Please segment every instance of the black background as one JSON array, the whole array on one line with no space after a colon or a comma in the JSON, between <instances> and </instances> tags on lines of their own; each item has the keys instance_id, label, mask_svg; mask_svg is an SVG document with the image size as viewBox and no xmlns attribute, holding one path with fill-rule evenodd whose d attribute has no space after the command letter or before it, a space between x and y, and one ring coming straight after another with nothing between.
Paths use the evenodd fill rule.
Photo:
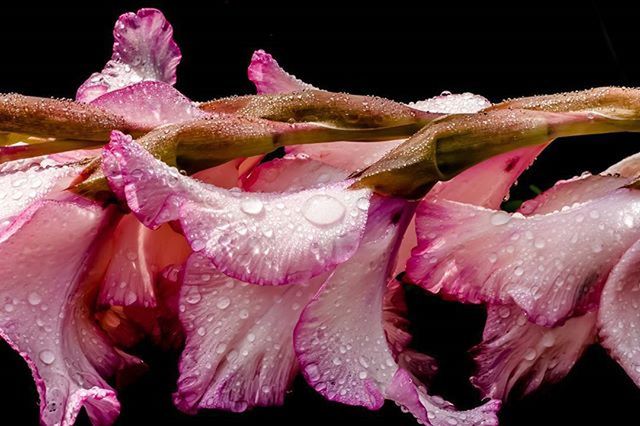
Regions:
<instances>
[{"instance_id":1,"label":"black background","mask_svg":"<svg viewBox=\"0 0 640 426\"><path fill-rule=\"evenodd\" d=\"M57 1L40 6L27 2L0 6L0 92L12 91L39 96L73 97L77 87L90 73L101 69L111 52L113 24L120 13L145 6L160 7L174 26L175 37L183 52L177 87L191 99L202 100L253 91L245 72L252 51L262 47L275 56L286 70L315 85L329 90L378 95L402 101L425 99L446 90L454 92L471 91L497 101L509 97L573 90L605 85L640 86L640 30L638 9L613 2L519 2L510 6L477 2L469 6L448 2L407 4L396 0L380 6L369 2L359 4L345 1L335 3L317 2L254 4L238 1L191 3L187 1L86 2L85 6L73 6ZM118 424L242 425L257 424L313 424L414 425L414 420L389 403L379 412L327 403L298 379L283 408L256 409L241 415L209 411L194 417L181 414L171 405L170 396L176 377L176 354L160 354L145 346L139 349L152 371L119 393L123 408ZM639 424L640 391L601 347L592 347L562 383L548 386L528 397L507 402L501 414L501 425L602 425ZM473 366L465 356L466 349L479 340L484 319L483 308L443 302L414 289L409 295L416 347L439 357L443 368L433 389L465 408L477 403L475 392L466 380ZM558 141L542 155L534 167L522 177L513 197L531 197L530 183L545 189L558 179L570 177L585 170L596 172L640 149L638 135L624 134ZM36 392L25 363L5 345L0 344L0 424L38 424ZM78 424L88 423L83 415Z\"/></svg>"}]
</instances>

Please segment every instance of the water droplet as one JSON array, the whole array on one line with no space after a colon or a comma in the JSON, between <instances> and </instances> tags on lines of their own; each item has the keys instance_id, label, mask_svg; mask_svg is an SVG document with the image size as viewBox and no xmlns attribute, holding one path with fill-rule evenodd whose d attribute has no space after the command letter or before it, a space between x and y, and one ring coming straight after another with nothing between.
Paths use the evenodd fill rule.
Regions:
<instances>
[{"instance_id":1,"label":"water droplet","mask_svg":"<svg viewBox=\"0 0 640 426\"><path fill-rule=\"evenodd\" d=\"M194 239L191 243L192 250L196 252L201 250L205 248L206 246L205 242L199 239Z\"/></svg>"},{"instance_id":2,"label":"water droplet","mask_svg":"<svg viewBox=\"0 0 640 426\"><path fill-rule=\"evenodd\" d=\"M511 220L511 216L509 214L502 212L498 212L494 214L493 214L491 218L491 224L496 225L496 226L503 225L507 223Z\"/></svg>"},{"instance_id":3,"label":"water droplet","mask_svg":"<svg viewBox=\"0 0 640 426\"><path fill-rule=\"evenodd\" d=\"M229 297L223 296L217 301L216 306L220 309L226 309L231 304L231 300Z\"/></svg>"},{"instance_id":4,"label":"water droplet","mask_svg":"<svg viewBox=\"0 0 640 426\"><path fill-rule=\"evenodd\" d=\"M130 305L134 304L137 300L137 295L132 291L128 291L125 296L125 305Z\"/></svg>"},{"instance_id":5,"label":"water droplet","mask_svg":"<svg viewBox=\"0 0 640 426\"><path fill-rule=\"evenodd\" d=\"M47 365L51 365L55 360L55 355L52 351L48 350L44 350L39 353L39 358L43 363Z\"/></svg>"},{"instance_id":6,"label":"water droplet","mask_svg":"<svg viewBox=\"0 0 640 426\"><path fill-rule=\"evenodd\" d=\"M306 365L305 370L307 377L313 382L318 381L320 378L320 373L319 369L317 365L313 363Z\"/></svg>"},{"instance_id":7,"label":"water droplet","mask_svg":"<svg viewBox=\"0 0 640 426\"><path fill-rule=\"evenodd\" d=\"M7 312L13 312L15 308L13 304L7 303L6 305L5 303L4 310Z\"/></svg>"},{"instance_id":8,"label":"water droplet","mask_svg":"<svg viewBox=\"0 0 640 426\"><path fill-rule=\"evenodd\" d=\"M537 353L535 349L533 348L528 348L524 355L524 359L528 361L533 361L536 357Z\"/></svg>"},{"instance_id":9,"label":"water droplet","mask_svg":"<svg viewBox=\"0 0 640 426\"><path fill-rule=\"evenodd\" d=\"M302 209L303 216L310 222L320 226L333 224L342 219L345 213L345 207L341 202L332 196L324 195L314 195L305 202Z\"/></svg>"},{"instance_id":10,"label":"water droplet","mask_svg":"<svg viewBox=\"0 0 640 426\"><path fill-rule=\"evenodd\" d=\"M358 376L359 378L363 380L367 378L367 372L365 371L361 371Z\"/></svg>"},{"instance_id":11,"label":"water droplet","mask_svg":"<svg viewBox=\"0 0 640 426\"><path fill-rule=\"evenodd\" d=\"M545 247L545 241L541 239L537 239L534 244L536 248L541 249Z\"/></svg>"},{"instance_id":12,"label":"water droplet","mask_svg":"<svg viewBox=\"0 0 640 426\"><path fill-rule=\"evenodd\" d=\"M514 269L514 275L518 276L522 276L524 272L524 269L521 267L519 266Z\"/></svg>"},{"instance_id":13,"label":"water droplet","mask_svg":"<svg viewBox=\"0 0 640 426\"><path fill-rule=\"evenodd\" d=\"M250 215L256 215L260 214L263 210L264 206L262 202L258 199L253 198L249 198L242 201L240 207L243 212Z\"/></svg>"},{"instance_id":14,"label":"water droplet","mask_svg":"<svg viewBox=\"0 0 640 426\"><path fill-rule=\"evenodd\" d=\"M625 214L623 218L623 223L629 228L633 228L634 224L634 219L631 215L627 214Z\"/></svg>"},{"instance_id":15,"label":"water droplet","mask_svg":"<svg viewBox=\"0 0 640 426\"><path fill-rule=\"evenodd\" d=\"M458 424L457 420L454 418L450 417L446 420L448 424L454 426Z\"/></svg>"},{"instance_id":16,"label":"water droplet","mask_svg":"<svg viewBox=\"0 0 640 426\"><path fill-rule=\"evenodd\" d=\"M599 212L596 210L592 210L589 214L589 216L593 219L598 219L600 216Z\"/></svg>"},{"instance_id":17,"label":"water droplet","mask_svg":"<svg viewBox=\"0 0 640 426\"><path fill-rule=\"evenodd\" d=\"M367 368L369 367L369 363L366 357L362 356L360 356L358 360L358 361L362 367Z\"/></svg>"},{"instance_id":18,"label":"water droplet","mask_svg":"<svg viewBox=\"0 0 640 426\"><path fill-rule=\"evenodd\" d=\"M239 312L239 316L241 319L245 319L249 317L249 313L248 310L244 309L243 309Z\"/></svg>"},{"instance_id":19,"label":"water droplet","mask_svg":"<svg viewBox=\"0 0 640 426\"><path fill-rule=\"evenodd\" d=\"M508 307L504 306L503 306L499 308L499 312L498 312L500 317L505 319L509 317L510 315L510 310Z\"/></svg>"},{"instance_id":20,"label":"water droplet","mask_svg":"<svg viewBox=\"0 0 640 426\"><path fill-rule=\"evenodd\" d=\"M491 253L488 255L488 259L490 263L494 263L496 262L498 257L497 256L495 253Z\"/></svg>"},{"instance_id":21,"label":"water droplet","mask_svg":"<svg viewBox=\"0 0 640 426\"><path fill-rule=\"evenodd\" d=\"M206 334L206 329L203 327L199 327L197 330L197 334L200 336L205 336Z\"/></svg>"},{"instance_id":22,"label":"water droplet","mask_svg":"<svg viewBox=\"0 0 640 426\"><path fill-rule=\"evenodd\" d=\"M334 365L336 365L337 366L342 364L342 360L338 357L334 357L332 361Z\"/></svg>"},{"instance_id":23,"label":"water droplet","mask_svg":"<svg viewBox=\"0 0 640 426\"><path fill-rule=\"evenodd\" d=\"M31 292L28 296L27 300L32 306L36 306L38 305L42 302L42 298L39 294L35 292Z\"/></svg>"},{"instance_id":24,"label":"water droplet","mask_svg":"<svg viewBox=\"0 0 640 426\"><path fill-rule=\"evenodd\" d=\"M195 304L199 303L202 298L201 294L200 293L197 288L193 287L191 289L187 291L187 293L185 297L185 301L190 304Z\"/></svg>"},{"instance_id":25,"label":"water droplet","mask_svg":"<svg viewBox=\"0 0 640 426\"><path fill-rule=\"evenodd\" d=\"M363 211L367 211L369 207L370 203L369 199L365 198L359 198L356 203L357 208Z\"/></svg>"},{"instance_id":26,"label":"water droplet","mask_svg":"<svg viewBox=\"0 0 640 426\"><path fill-rule=\"evenodd\" d=\"M247 336L247 340L250 342L254 342L256 338L255 334L251 333L250 332Z\"/></svg>"},{"instance_id":27,"label":"water droplet","mask_svg":"<svg viewBox=\"0 0 640 426\"><path fill-rule=\"evenodd\" d=\"M541 340L541 343L543 346L548 348L553 346L555 342L555 337L552 332L548 332L543 335L543 336Z\"/></svg>"},{"instance_id":28,"label":"water droplet","mask_svg":"<svg viewBox=\"0 0 640 426\"><path fill-rule=\"evenodd\" d=\"M217 354L221 354L224 353L227 347L228 346L224 343L219 343L216 348L216 352Z\"/></svg>"}]
</instances>

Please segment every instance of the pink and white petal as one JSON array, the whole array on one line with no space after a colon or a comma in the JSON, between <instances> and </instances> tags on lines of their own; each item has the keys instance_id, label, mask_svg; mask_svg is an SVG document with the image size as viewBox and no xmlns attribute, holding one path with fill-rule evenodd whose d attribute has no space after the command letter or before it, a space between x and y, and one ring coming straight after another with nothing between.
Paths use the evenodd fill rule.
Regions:
<instances>
[{"instance_id":1,"label":"pink and white petal","mask_svg":"<svg viewBox=\"0 0 640 426\"><path fill-rule=\"evenodd\" d=\"M509 189L523 172L530 166L546 145L522 148L495 156L484 161L475 166L464 171L449 181L437 183L429 193L428 198L439 198L456 201L497 209L509 193Z\"/></svg>"},{"instance_id":2,"label":"pink and white petal","mask_svg":"<svg viewBox=\"0 0 640 426\"><path fill-rule=\"evenodd\" d=\"M249 80L253 82L256 88L258 94L273 94L294 92L306 89L314 89L314 87L298 79L294 76L289 74L281 68L274 58L263 50L258 50L253 53L250 64L247 71Z\"/></svg>"},{"instance_id":3,"label":"pink and white petal","mask_svg":"<svg viewBox=\"0 0 640 426\"><path fill-rule=\"evenodd\" d=\"M581 176L566 180L562 180L556 183L553 187L534 198L523 203L518 211L525 215L549 213L573 206L577 204L605 196L615 190L630 183L632 179L602 175L591 175L587 173Z\"/></svg>"},{"instance_id":4,"label":"pink and white petal","mask_svg":"<svg viewBox=\"0 0 640 426\"><path fill-rule=\"evenodd\" d=\"M235 280L219 272L207 258L195 252L186 263L180 298L180 318L186 333L186 342L180 363L180 375L177 392L174 396L175 403L183 411L192 412L202 408L213 408L240 411L256 406L281 405L297 370L297 366L292 341L293 330L298 320L301 310L318 289L324 278L320 277L303 284L295 286L265 287L252 285Z\"/></svg>"},{"instance_id":5,"label":"pink and white petal","mask_svg":"<svg viewBox=\"0 0 640 426\"><path fill-rule=\"evenodd\" d=\"M277 192L285 190L292 191L299 191L324 185L336 183L345 180L349 174L346 170L337 168L318 160L312 159L305 155L295 155L287 154L286 156L263 163L257 166L242 179L242 189L253 192Z\"/></svg>"},{"instance_id":6,"label":"pink and white petal","mask_svg":"<svg viewBox=\"0 0 640 426\"><path fill-rule=\"evenodd\" d=\"M180 50L173 39L173 28L158 9L141 9L134 13L130 12L121 15L115 25L113 33L114 41L112 57L101 72L92 74L79 88L76 95L76 100L83 102L90 102L104 94L138 82L150 80L163 82L173 85L176 80L176 69L181 57Z\"/></svg>"},{"instance_id":7,"label":"pink and white petal","mask_svg":"<svg viewBox=\"0 0 640 426\"><path fill-rule=\"evenodd\" d=\"M400 353L398 363L387 340L390 336L395 350L404 350L407 336L389 333L390 329L400 330L405 326L396 320L402 309L395 292L399 287L391 286L391 294L385 302L384 297L401 233L412 214L411 207L406 201L376 198L373 202L366 234L358 251L349 261L339 266L321 288L304 310L294 333L294 343L301 369L308 383L328 399L352 405L359 405L378 410L388 398L406 407L424 424L444 425L446 421L459 420L464 425L495 424L495 413L499 405L495 402L474 410L459 412L450 404L439 398L428 395L425 387L410 376L399 365L415 367L427 378L433 373L434 364L433 359L405 351Z\"/></svg>"},{"instance_id":8,"label":"pink and white petal","mask_svg":"<svg viewBox=\"0 0 640 426\"><path fill-rule=\"evenodd\" d=\"M540 326L528 321L526 314L518 306L512 305L490 305L482 342L472 350L477 364L477 373L470 381L481 390L483 396L499 399L505 399L516 388L523 396L535 390L542 384L556 382L565 377L588 346L595 342L595 311L582 316L569 318L563 325L550 328Z\"/></svg>"},{"instance_id":9,"label":"pink and white petal","mask_svg":"<svg viewBox=\"0 0 640 426\"><path fill-rule=\"evenodd\" d=\"M102 377L109 375L131 359L116 352L94 322L88 306L100 277L100 271L88 271L87 266L98 249L99 233L112 221L112 213L85 202L38 201L26 209L0 236L0 299L3 305L0 311L0 328L3 338L24 357L32 371L40 398L41 423L48 425L58 424L72 425L81 407L85 407L94 424L111 424L118 415L119 405L114 392Z\"/></svg>"},{"instance_id":10,"label":"pink and white petal","mask_svg":"<svg viewBox=\"0 0 640 426\"><path fill-rule=\"evenodd\" d=\"M405 299L404 291L401 285L396 279L391 279L387 285L387 289L383 296L382 317L382 322L387 342L396 357L406 349L411 341L412 337L408 330L409 324L407 317L408 310Z\"/></svg>"},{"instance_id":11,"label":"pink and white petal","mask_svg":"<svg viewBox=\"0 0 640 426\"><path fill-rule=\"evenodd\" d=\"M450 114L476 113L492 105L487 99L482 96L467 92L460 94L452 94L447 91L442 94L425 100L409 103L409 106L422 111L428 112Z\"/></svg>"},{"instance_id":12,"label":"pink and white petal","mask_svg":"<svg viewBox=\"0 0 640 426\"><path fill-rule=\"evenodd\" d=\"M640 153L638 153L625 158L607 169L601 174L605 174L618 175L634 179L639 177L640 171Z\"/></svg>"},{"instance_id":13,"label":"pink and white petal","mask_svg":"<svg viewBox=\"0 0 640 426\"><path fill-rule=\"evenodd\" d=\"M512 301L526 311L532 321L540 325L552 326L579 312L585 312L597 306L600 290L610 270L626 250L640 235L636 211L640 206L640 193L630 189L620 188L602 197L546 214L533 215L527 217L444 200L423 201L418 208L417 219L418 247L413 251L407 270L410 279L431 291L472 303L489 302L506 304Z\"/></svg>"},{"instance_id":14,"label":"pink and white petal","mask_svg":"<svg viewBox=\"0 0 640 426\"><path fill-rule=\"evenodd\" d=\"M156 281L160 273L167 265L183 263L191 251L182 235L175 233L167 223L155 231L145 227L132 215L127 215L122 217L112 235L113 250L98 299L100 304L116 306L130 306L153 307L157 306L156 293Z\"/></svg>"},{"instance_id":15,"label":"pink and white petal","mask_svg":"<svg viewBox=\"0 0 640 426\"><path fill-rule=\"evenodd\" d=\"M141 222L152 229L164 223L177 219L192 249L208 257L221 272L240 280L258 284L273 285L303 281L329 270L348 259L357 249L367 218L371 190L349 190L350 181L289 193L250 193L223 189L190 179L153 157L138 144L115 136L103 152L104 170L112 185L122 185L129 206Z\"/></svg>"},{"instance_id":16,"label":"pink and white petal","mask_svg":"<svg viewBox=\"0 0 640 426\"><path fill-rule=\"evenodd\" d=\"M640 296L640 242L636 242L622 257L618 263L613 269L602 292L600 308L598 312L598 331L602 346L606 348L614 359L622 366L629 376L636 384L640 386Z\"/></svg>"},{"instance_id":17,"label":"pink and white petal","mask_svg":"<svg viewBox=\"0 0 640 426\"><path fill-rule=\"evenodd\" d=\"M196 106L187 98L170 85L160 81L142 81L107 93L92 101L91 104L127 118L128 122L143 128L152 128L168 124L174 124L205 117L210 114L203 111Z\"/></svg>"},{"instance_id":18,"label":"pink and white petal","mask_svg":"<svg viewBox=\"0 0 640 426\"><path fill-rule=\"evenodd\" d=\"M0 231L10 224L11 220L28 206L36 201L47 198L59 198L63 196L62 192L81 171L85 166L71 163L60 163L42 156L37 162L29 162L25 163L22 161L6 163L12 167L6 167L4 172L0 172Z\"/></svg>"},{"instance_id":19,"label":"pink and white petal","mask_svg":"<svg viewBox=\"0 0 640 426\"><path fill-rule=\"evenodd\" d=\"M388 152L402 143L402 140L395 141L375 142L341 142L325 143L291 146L286 148L286 153L298 156L303 155L322 162L334 167L348 171L351 173L364 168L372 164L381 158Z\"/></svg>"},{"instance_id":20,"label":"pink and white petal","mask_svg":"<svg viewBox=\"0 0 640 426\"><path fill-rule=\"evenodd\" d=\"M392 270L400 230L405 228L411 210L406 201L375 197L372 204L367 229L359 249L349 261L338 266L304 310L294 332L294 343L301 369L308 383L329 400L376 409L382 408L385 398L385 389L392 379L397 367L392 351L387 343L383 321L383 298Z\"/></svg>"},{"instance_id":21,"label":"pink and white petal","mask_svg":"<svg viewBox=\"0 0 640 426\"><path fill-rule=\"evenodd\" d=\"M458 410L450 403L437 396L428 395L426 388L405 369L398 368L391 382L387 388L387 397L402 406L413 415L421 424L433 426L493 426L498 424L497 412L500 408L500 400L491 400L478 407L468 410Z\"/></svg>"}]
</instances>

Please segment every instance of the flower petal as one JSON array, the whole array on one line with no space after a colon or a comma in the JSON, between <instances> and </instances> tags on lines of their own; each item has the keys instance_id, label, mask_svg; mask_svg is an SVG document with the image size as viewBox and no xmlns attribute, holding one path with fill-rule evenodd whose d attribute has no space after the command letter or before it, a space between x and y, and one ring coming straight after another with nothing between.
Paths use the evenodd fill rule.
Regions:
<instances>
[{"instance_id":1,"label":"flower petal","mask_svg":"<svg viewBox=\"0 0 640 426\"><path fill-rule=\"evenodd\" d=\"M190 250L183 237L172 230L169 225L164 225L156 230L151 230L145 227L132 215L127 215L122 218L114 231L112 239L114 247L113 252L110 257L109 265L100 291L99 300L101 304L116 306L132 306L153 307L157 306L155 282L160 272L167 266L171 264L181 264L187 257Z\"/></svg>"},{"instance_id":2,"label":"flower petal","mask_svg":"<svg viewBox=\"0 0 640 426\"><path fill-rule=\"evenodd\" d=\"M145 80L161 81L173 85L176 80L176 68L181 58L180 50L173 39L173 29L160 11L155 9L141 9L136 13L129 12L121 15L115 25L113 33L114 37L113 55L101 72L92 74L79 88L76 95L77 100L83 102L89 102L106 93Z\"/></svg>"},{"instance_id":3,"label":"flower petal","mask_svg":"<svg viewBox=\"0 0 640 426\"><path fill-rule=\"evenodd\" d=\"M566 376L587 347L595 341L595 311L582 316L570 318L563 325L550 328L543 327L528 321L525 313L519 307L512 305L497 305L489 307L487 320L482 343L473 349L475 360L478 366L478 372L472 379L472 383L481 390L484 396L504 400L516 386L523 396L533 391L543 383L550 383L558 381Z\"/></svg>"},{"instance_id":4,"label":"flower petal","mask_svg":"<svg viewBox=\"0 0 640 426\"><path fill-rule=\"evenodd\" d=\"M314 87L300 80L283 70L271 55L262 50L258 50L253 53L250 64L248 68L248 78L255 84L258 94L268 94L287 93L307 89L314 89Z\"/></svg>"},{"instance_id":5,"label":"flower petal","mask_svg":"<svg viewBox=\"0 0 640 426\"><path fill-rule=\"evenodd\" d=\"M500 407L500 401L491 400L476 408L462 411L458 410L450 403L437 396L432 396L427 393L425 388L405 369L399 367L387 389L387 396L412 413L421 424L435 426L489 426L498 424L497 413Z\"/></svg>"},{"instance_id":6,"label":"flower petal","mask_svg":"<svg viewBox=\"0 0 640 426\"><path fill-rule=\"evenodd\" d=\"M168 124L174 124L205 117L209 114L201 110L187 98L167 83L156 81L144 81L111 91L92 101L91 104L127 118L128 123L143 128L152 128Z\"/></svg>"},{"instance_id":7,"label":"flower petal","mask_svg":"<svg viewBox=\"0 0 640 426\"><path fill-rule=\"evenodd\" d=\"M408 263L409 277L429 290L474 303L483 301L501 303L513 301L526 311L531 320L541 325L553 325L576 313L594 308L602 285L609 271L624 252L640 235L636 211L640 206L639 192L630 189L620 188L602 197L553 212L525 217L444 200L430 200L420 204L417 216L417 229L419 244Z\"/></svg>"},{"instance_id":8,"label":"flower petal","mask_svg":"<svg viewBox=\"0 0 640 426\"><path fill-rule=\"evenodd\" d=\"M598 312L598 328L602 346L606 348L615 360L620 364L635 383L640 385L640 333L638 329L640 322L639 298L640 282L639 278L640 270L640 242L636 242L622 257L610 274L602 292L600 308Z\"/></svg>"},{"instance_id":9,"label":"flower petal","mask_svg":"<svg viewBox=\"0 0 640 426\"><path fill-rule=\"evenodd\" d=\"M82 201L75 202L41 201L30 205L0 236L0 270L2 274L0 295L3 305L0 311L0 328L3 338L24 357L32 371L41 400L40 409L42 423L48 425L58 424L72 425L81 407L85 407L94 424L111 424L118 414L119 405L114 392L102 377L111 374L127 360L114 350L95 324L87 307L100 276L99 271L87 272L86 267L95 252L98 233L111 219L110 213Z\"/></svg>"},{"instance_id":10,"label":"flower petal","mask_svg":"<svg viewBox=\"0 0 640 426\"><path fill-rule=\"evenodd\" d=\"M330 269L349 258L356 250L364 228L371 190L348 190L350 181L293 193L248 193L226 190L202 183L181 175L178 171L155 159L137 143L127 142L123 137L114 137L103 153L106 174L113 186L122 186L129 206L142 223L152 228L169 221L178 220L193 250L209 258L221 272L240 280L258 284L273 285L303 281Z\"/></svg>"},{"instance_id":11,"label":"flower petal","mask_svg":"<svg viewBox=\"0 0 640 426\"><path fill-rule=\"evenodd\" d=\"M67 187L76 176L80 173L84 166L73 163L59 162L50 156L22 160L18 160L3 164L0 170L0 231L9 224L11 220L33 202L46 198L55 198L60 196L62 190Z\"/></svg>"},{"instance_id":12,"label":"flower petal","mask_svg":"<svg viewBox=\"0 0 640 426\"><path fill-rule=\"evenodd\" d=\"M338 266L304 310L295 331L294 340L299 363L307 382L328 399L352 405L361 405L371 409L379 409L384 403L386 385L391 382L397 368L392 352L386 340L382 317L383 297L391 271L399 237L398 230L400 226L405 227L411 209L404 200L375 198L372 205L365 235L359 249L349 261ZM397 223L404 215L404 224Z\"/></svg>"},{"instance_id":13,"label":"flower petal","mask_svg":"<svg viewBox=\"0 0 640 426\"><path fill-rule=\"evenodd\" d=\"M434 364L431 358L410 352L400 352L396 363L394 352L403 351L409 337L401 332L405 325L398 317L403 309L397 297L398 284L390 286L390 293L384 301L387 280L391 273L400 235L412 214L412 207L404 200L375 198L372 204L367 230L360 248L349 261L339 266L321 288L304 310L294 333L295 348L302 371L308 383L328 399L352 405L361 405L371 409L379 409L386 399L391 399L404 406L422 423L430 425L445 425L455 421L462 425L496 424L495 414L500 404L495 401L473 410L458 411L442 399L428 395L424 385L405 371L404 367L415 367L425 377L432 375Z\"/></svg>"},{"instance_id":14,"label":"flower petal","mask_svg":"<svg viewBox=\"0 0 640 426\"><path fill-rule=\"evenodd\" d=\"M190 257L185 266L180 302L180 318L186 332L186 344L181 358L178 391L174 397L176 405L182 410L189 412L195 411L199 408L215 408L241 411L254 406L281 405L297 370L292 341L292 334L302 309L324 280L323 276L296 286L263 287L240 282L217 271L211 262L202 255L195 253Z\"/></svg>"}]
</instances>

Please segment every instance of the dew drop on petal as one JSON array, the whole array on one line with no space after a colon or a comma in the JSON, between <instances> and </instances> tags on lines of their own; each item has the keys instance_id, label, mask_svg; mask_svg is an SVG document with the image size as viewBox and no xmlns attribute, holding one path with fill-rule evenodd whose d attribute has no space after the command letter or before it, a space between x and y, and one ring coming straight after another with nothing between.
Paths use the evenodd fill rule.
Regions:
<instances>
[{"instance_id":1,"label":"dew drop on petal","mask_svg":"<svg viewBox=\"0 0 640 426\"><path fill-rule=\"evenodd\" d=\"M514 269L514 275L518 276L518 277L523 275L524 273L524 269L521 267L519 266Z\"/></svg>"},{"instance_id":2,"label":"dew drop on petal","mask_svg":"<svg viewBox=\"0 0 640 426\"><path fill-rule=\"evenodd\" d=\"M216 305L218 308L223 310L227 308L231 304L231 300L229 297L225 296L223 296L217 301Z\"/></svg>"},{"instance_id":3,"label":"dew drop on petal","mask_svg":"<svg viewBox=\"0 0 640 426\"><path fill-rule=\"evenodd\" d=\"M257 215L262 212L264 207L262 202L258 199L253 198L249 198L242 201L240 207L243 212L250 215Z\"/></svg>"},{"instance_id":4,"label":"dew drop on petal","mask_svg":"<svg viewBox=\"0 0 640 426\"><path fill-rule=\"evenodd\" d=\"M537 353L535 349L533 348L528 348L524 355L524 359L528 361L533 361L536 357Z\"/></svg>"},{"instance_id":5,"label":"dew drop on petal","mask_svg":"<svg viewBox=\"0 0 640 426\"><path fill-rule=\"evenodd\" d=\"M320 226L333 224L341 220L345 213L345 206L340 201L333 197L326 195L314 195L305 202L302 208L302 214L309 222Z\"/></svg>"},{"instance_id":6,"label":"dew drop on petal","mask_svg":"<svg viewBox=\"0 0 640 426\"><path fill-rule=\"evenodd\" d=\"M364 198L359 198L356 203L357 208L363 211L367 211L369 207L370 203L368 199L363 197Z\"/></svg>"},{"instance_id":7,"label":"dew drop on petal","mask_svg":"<svg viewBox=\"0 0 640 426\"><path fill-rule=\"evenodd\" d=\"M313 363L310 364L309 364L305 367L305 371L309 379L314 382L319 380L320 378L320 373L319 369L317 365Z\"/></svg>"},{"instance_id":8,"label":"dew drop on petal","mask_svg":"<svg viewBox=\"0 0 640 426\"><path fill-rule=\"evenodd\" d=\"M498 212L494 214L493 214L491 218L491 224L496 225L496 226L503 225L507 223L511 220L511 216L509 214L502 212Z\"/></svg>"},{"instance_id":9,"label":"dew drop on petal","mask_svg":"<svg viewBox=\"0 0 640 426\"><path fill-rule=\"evenodd\" d=\"M30 305L31 304L32 306L36 306L38 305L42 302L42 298L39 294L35 292L31 292L28 296L27 299Z\"/></svg>"},{"instance_id":10,"label":"dew drop on petal","mask_svg":"<svg viewBox=\"0 0 640 426\"><path fill-rule=\"evenodd\" d=\"M47 365L51 365L55 360L55 355L52 351L48 350L44 350L39 353L39 358L43 363Z\"/></svg>"}]
</instances>

